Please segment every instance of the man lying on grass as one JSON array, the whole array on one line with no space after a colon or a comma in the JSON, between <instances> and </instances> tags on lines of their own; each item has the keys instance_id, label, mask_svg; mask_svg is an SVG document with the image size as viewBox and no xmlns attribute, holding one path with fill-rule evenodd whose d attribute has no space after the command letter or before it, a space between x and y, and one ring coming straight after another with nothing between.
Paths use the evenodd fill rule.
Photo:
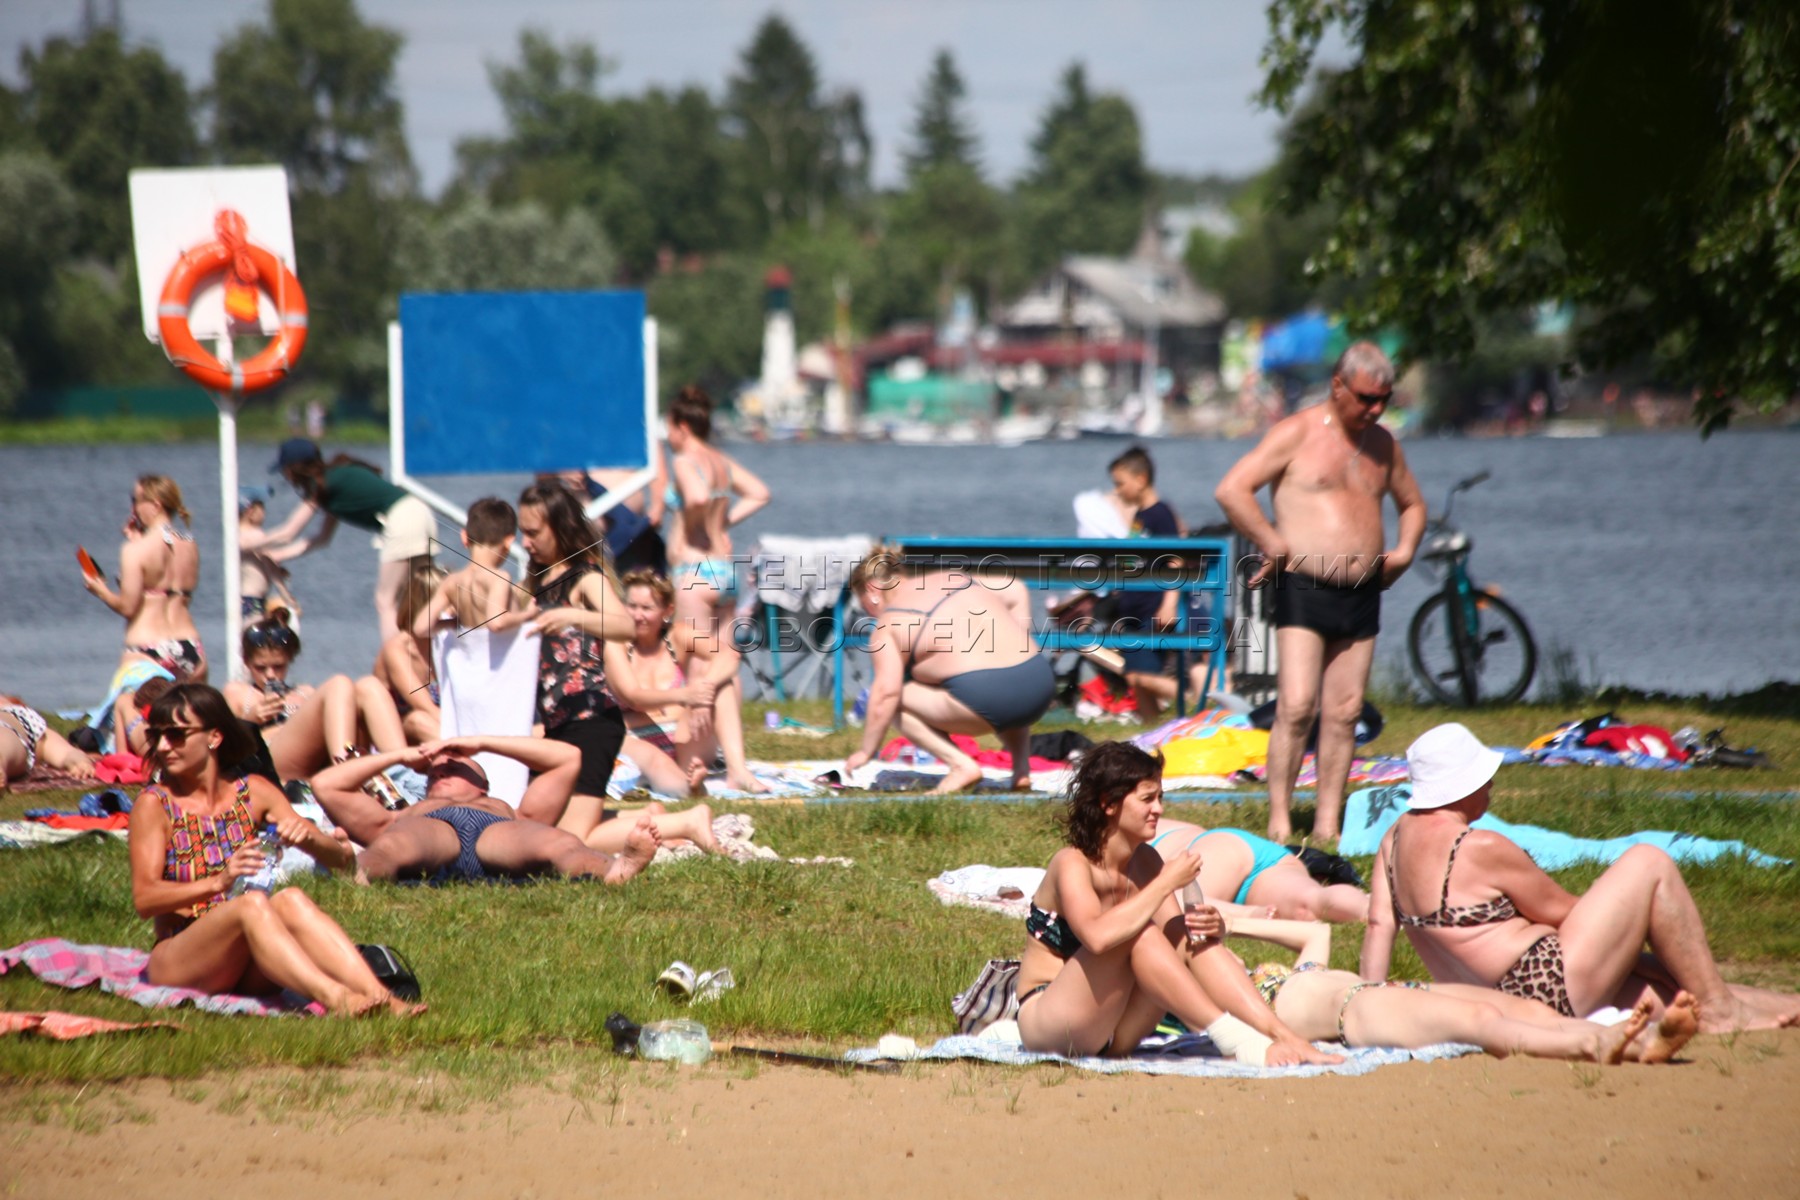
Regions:
<instances>
[{"instance_id":1,"label":"man lying on grass","mask_svg":"<svg viewBox=\"0 0 1800 1200\"><path fill-rule=\"evenodd\" d=\"M609 884L623 884L643 870L662 842L651 813L641 814L629 831L619 855L594 850L572 834L529 815L559 810L570 794L580 770L580 751L569 744L528 737L470 737L436 741L402 752L349 760L315 776L313 786L322 806L331 814L360 810L361 784L372 774L398 762L424 771L427 781L425 800L400 814L392 814L359 857L359 881L425 877L437 882L554 872L570 878L595 877ZM479 753L499 754L524 764L535 775L521 799L517 816L510 805L489 795L487 774L473 756Z\"/></svg>"}]
</instances>

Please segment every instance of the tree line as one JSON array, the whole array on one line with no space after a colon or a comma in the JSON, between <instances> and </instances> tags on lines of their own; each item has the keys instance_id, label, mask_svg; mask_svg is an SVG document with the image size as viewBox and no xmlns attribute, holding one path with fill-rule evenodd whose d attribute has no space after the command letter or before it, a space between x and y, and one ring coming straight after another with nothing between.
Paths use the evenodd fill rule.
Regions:
<instances>
[{"instance_id":1,"label":"tree line","mask_svg":"<svg viewBox=\"0 0 1800 1200\"><path fill-rule=\"evenodd\" d=\"M615 92L602 86L614 66L595 45L528 29L487 74L505 118L501 135L460 140L453 177L437 198L424 197L406 139L394 73L402 35L362 19L352 0L271 0L266 16L227 35L214 51L210 81L195 88L158 52L102 27L23 51L19 87L0 94L0 406L27 389L168 380L167 367L139 333L126 178L132 167L279 162L289 171L297 256L310 303L312 335L293 388L356 404L378 403L385 387L385 328L401 291L643 286L662 330L663 379L726 388L758 368L762 272L775 261L793 268L796 319L804 337L830 331L837 288L848 287L860 332L939 313L957 289L969 288L984 307L1067 253L1123 253L1132 244L1156 192L1136 112L1123 96L1092 88L1079 62L1063 71L1032 141L1030 167L1007 186L991 179L966 102L966 84L951 54L939 52L919 88L900 187L882 191L871 183L872 142L859 92L826 82L815 54L780 15L762 21L723 86Z\"/></svg>"},{"instance_id":2,"label":"tree line","mask_svg":"<svg viewBox=\"0 0 1800 1200\"><path fill-rule=\"evenodd\" d=\"M1353 330L1398 329L1410 355L1475 375L1537 367L1620 370L1696 394L1696 422L1716 429L1743 403L1774 409L1800 392L1800 8L1785 0L1666 0L1653 22L1628 0L1568 6L1406 5L1383 0L1271 0L1263 104L1285 116L1277 162L1248 180L1186 179L1148 167L1138 115L1125 97L1093 87L1079 61L1056 78L1018 178L999 182L986 167L955 58L940 51L918 88L897 188L871 182L872 141L858 91L826 82L817 57L780 15L763 20L722 85L616 93L602 87L613 65L596 46L527 29L488 75L505 117L501 135L460 141L453 179L437 198L423 196L405 137L394 72L402 35L362 19L352 0L272 0L264 17L229 34L215 49L210 80L196 89L158 53L102 27L23 51L18 89L0 89L0 412L28 389L168 380L167 366L139 334L125 179L131 167L278 162L289 170L297 251L312 313L312 337L293 390L326 399L378 405L385 388L385 328L401 291L641 285L660 324L663 379L724 389L757 370L762 272L775 261L793 268L795 316L803 339L831 332L836 294L847 288L858 333L942 313L962 288L986 311L1068 253L1123 254L1156 205L1208 196L1238 214L1236 233L1192 238L1186 262L1236 316L1278 317L1315 302L1345 313ZM1528 313L1541 302L1568 304L1577 316L1567 337L1535 339ZM1319 69L1315 51L1334 29L1348 49L1342 65Z\"/></svg>"}]
</instances>

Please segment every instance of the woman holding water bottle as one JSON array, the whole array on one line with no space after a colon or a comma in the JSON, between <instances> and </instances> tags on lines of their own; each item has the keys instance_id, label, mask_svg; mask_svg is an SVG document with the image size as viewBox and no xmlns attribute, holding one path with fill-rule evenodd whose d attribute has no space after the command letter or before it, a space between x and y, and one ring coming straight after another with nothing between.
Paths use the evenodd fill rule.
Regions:
<instances>
[{"instance_id":1,"label":"woman holding water bottle","mask_svg":"<svg viewBox=\"0 0 1800 1200\"><path fill-rule=\"evenodd\" d=\"M1166 1013L1173 1013L1195 1031L1205 1030L1224 1053L1257 1066L1339 1062L1340 1057L1319 1052L1284 1025L1260 999L1240 963L1220 942L1224 922L1193 888L1187 895L1186 911L1176 895L1197 881L1202 857L1190 848L1166 862L1149 846L1162 812L1161 760L1128 743L1103 743L1085 754L1072 785L1067 816L1068 845L1053 857L1031 905L1018 981L1020 1038L1027 1049L1071 1055L1130 1055Z\"/></svg>"},{"instance_id":2,"label":"woman holding water bottle","mask_svg":"<svg viewBox=\"0 0 1800 1200\"><path fill-rule=\"evenodd\" d=\"M153 702L147 722L148 754L162 781L143 790L130 815L130 854L133 901L139 915L154 919L156 941L145 976L154 985L256 995L289 988L339 1015L358 1015L383 1007L405 1016L424 1009L398 1000L377 980L348 934L298 887L269 892L265 844L301 847L319 862L353 870L355 853L341 830L330 836L293 811L282 791L258 776L230 776L221 765L250 757L243 730L221 692L204 684L181 684Z\"/></svg>"}]
</instances>

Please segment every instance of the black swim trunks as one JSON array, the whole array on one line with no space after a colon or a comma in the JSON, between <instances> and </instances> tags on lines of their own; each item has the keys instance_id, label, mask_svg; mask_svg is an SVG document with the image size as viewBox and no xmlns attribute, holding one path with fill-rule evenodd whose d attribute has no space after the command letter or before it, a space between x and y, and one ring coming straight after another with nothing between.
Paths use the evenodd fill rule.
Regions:
<instances>
[{"instance_id":1,"label":"black swim trunks","mask_svg":"<svg viewBox=\"0 0 1800 1200\"><path fill-rule=\"evenodd\" d=\"M1380 627L1381 588L1378 574L1355 586L1332 584L1299 572L1287 571L1279 574L1273 582L1273 611L1276 628L1299 627L1317 631L1327 642L1359 640L1376 636Z\"/></svg>"}]
</instances>

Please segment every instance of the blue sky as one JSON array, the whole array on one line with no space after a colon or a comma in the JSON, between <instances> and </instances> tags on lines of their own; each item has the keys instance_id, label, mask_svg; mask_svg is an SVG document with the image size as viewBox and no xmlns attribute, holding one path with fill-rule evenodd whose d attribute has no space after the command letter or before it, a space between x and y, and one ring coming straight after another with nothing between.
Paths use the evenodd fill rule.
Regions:
<instances>
[{"instance_id":1,"label":"blue sky","mask_svg":"<svg viewBox=\"0 0 1800 1200\"><path fill-rule=\"evenodd\" d=\"M1251 99L1261 80L1258 60L1266 29L1264 7L1250 0L765 0L358 0L364 20L398 29L406 38L397 73L410 143L428 191L436 192L450 175L457 138L501 131L501 120L485 65L515 57L519 30L534 26L561 40L590 40L618 67L602 86L614 92L698 82L718 95L758 22L771 10L783 12L815 53L827 86L855 86L863 96L876 146L876 180L890 183L898 174L899 151L922 80L938 47L950 48L964 74L989 173L1003 182L1024 168L1029 139L1064 67L1079 57L1094 87L1124 93L1137 107L1152 165L1173 171L1246 173L1271 161L1278 121ZM265 14L267 0L120 0L128 41L156 46L198 87L210 73L211 51L222 35ZM0 79L17 84L19 50L78 27L82 0L0 0Z\"/></svg>"}]
</instances>

